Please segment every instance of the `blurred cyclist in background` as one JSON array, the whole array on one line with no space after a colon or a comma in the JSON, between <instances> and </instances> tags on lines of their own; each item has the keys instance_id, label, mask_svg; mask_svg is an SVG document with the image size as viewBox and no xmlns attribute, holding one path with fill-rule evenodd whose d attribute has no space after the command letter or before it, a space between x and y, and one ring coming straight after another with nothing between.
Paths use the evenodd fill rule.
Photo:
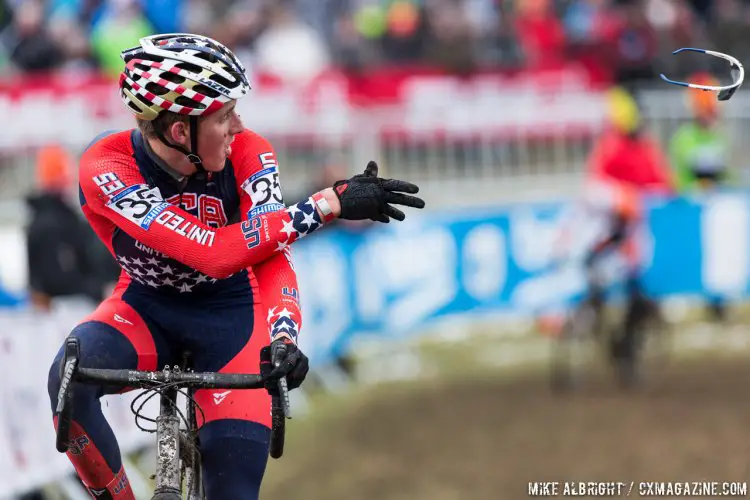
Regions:
<instances>
[{"instance_id":1,"label":"blurred cyclist in background","mask_svg":"<svg viewBox=\"0 0 750 500\"><path fill-rule=\"evenodd\" d=\"M138 128L99 135L81 157L79 172L79 200L86 219L123 268L115 292L69 334L80 342L82 367L150 370L179 363L183 353L190 353L191 367L197 371L240 373L261 373L271 380L286 377L290 389L299 387L308 373L308 358L296 347L301 325L300 297L289 246L337 218L385 222L406 217L394 204L423 208L425 202L406 193L416 193L419 187L402 181L378 178L378 165L371 161L363 173L340 181L288 207L284 205L275 150L265 138L245 128L236 110L237 101L251 89L243 66L227 47L203 35L167 34L141 38L140 45L122 52L125 67L118 82L121 99L135 117ZM219 393L199 389L193 396L202 409L197 416L207 500L257 500L267 461L271 422L270 397L265 391L235 390ZM135 500L123 467L118 443L103 414L99 398L113 391L111 387L76 386L68 458L95 499ZM49 369L48 390L54 412L61 380L64 345ZM271 370L269 342L284 354L279 366Z\"/></svg>"},{"instance_id":2,"label":"blurred cyclist in background","mask_svg":"<svg viewBox=\"0 0 750 500\"><path fill-rule=\"evenodd\" d=\"M730 140L722 125L719 104L713 92L706 92L695 89L686 89L685 99L691 115L691 120L678 128L670 140L670 151L671 163L675 174L676 186L681 195L709 191L724 185L731 184L735 179L730 167ZM724 299L718 295L708 298L707 305L708 311L713 320L726 320L726 305ZM700 73L691 77L689 81L704 85L721 85L717 79L706 73Z\"/></svg>"},{"instance_id":3,"label":"blurred cyclist in background","mask_svg":"<svg viewBox=\"0 0 750 500\"><path fill-rule=\"evenodd\" d=\"M639 241L638 229L642 221L644 197L650 194L666 195L673 192L673 184L667 158L657 141L646 131L637 102L628 91L616 86L607 93L607 123L590 156L583 198L585 206L608 215L610 223L600 240L593 244L585 261L589 271L608 250L619 247L623 252L627 262L626 288L628 296L628 305L621 336L614 336L612 347L613 359L631 362L635 353L637 331L635 325L647 307L655 306L644 294L640 281L642 269L642 245Z\"/></svg>"},{"instance_id":4,"label":"blurred cyclist in background","mask_svg":"<svg viewBox=\"0 0 750 500\"><path fill-rule=\"evenodd\" d=\"M641 193L671 193L674 189L667 157L657 141L646 129L636 100L627 90L621 87L615 87L608 92L606 98L607 121L603 132L595 144L588 161L587 178L605 182L617 181L632 187Z\"/></svg>"}]
</instances>

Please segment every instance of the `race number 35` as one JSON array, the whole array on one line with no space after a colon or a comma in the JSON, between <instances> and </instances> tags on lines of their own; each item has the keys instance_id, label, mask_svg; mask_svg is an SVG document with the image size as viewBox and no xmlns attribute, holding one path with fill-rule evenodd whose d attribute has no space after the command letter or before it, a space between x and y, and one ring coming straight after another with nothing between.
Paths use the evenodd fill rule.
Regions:
<instances>
[{"instance_id":1,"label":"race number 35","mask_svg":"<svg viewBox=\"0 0 750 500\"><path fill-rule=\"evenodd\" d=\"M277 171L258 178L250 184L252 192L251 196L255 205L263 205L273 200L277 203L283 203L279 181L279 175Z\"/></svg>"},{"instance_id":2,"label":"race number 35","mask_svg":"<svg viewBox=\"0 0 750 500\"><path fill-rule=\"evenodd\" d=\"M283 204L283 198L279 180L278 165L273 152L268 152L257 155L262 168L251 176L243 183L242 188L251 198L252 202L252 209L269 203L278 204Z\"/></svg>"},{"instance_id":3,"label":"race number 35","mask_svg":"<svg viewBox=\"0 0 750 500\"><path fill-rule=\"evenodd\" d=\"M158 189L149 187L148 185L136 185L124 190L109 200L107 206L125 218L147 230L155 217L169 205L163 200Z\"/></svg>"}]
</instances>

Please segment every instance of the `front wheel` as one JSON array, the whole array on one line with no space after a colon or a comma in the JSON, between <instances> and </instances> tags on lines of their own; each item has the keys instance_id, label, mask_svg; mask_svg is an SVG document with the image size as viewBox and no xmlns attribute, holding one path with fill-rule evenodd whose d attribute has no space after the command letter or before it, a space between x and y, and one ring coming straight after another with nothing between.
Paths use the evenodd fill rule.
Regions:
<instances>
[{"instance_id":1,"label":"front wheel","mask_svg":"<svg viewBox=\"0 0 750 500\"><path fill-rule=\"evenodd\" d=\"M202 467L199 442L197 432L198 428L196 418L196 404L192 396L188 398L187 411L189 429L180 429L180 442L182 483L186 494L186 500L205 500L202 479Z\"/></svg>"},{"instance_id":2,"label":"front wheel","mask_svg":"<svg viewBox=\"0 0 750 500\"><path fill-rule=\"evenodd\" d=\"M560 333L553 343L551 361L551 387L554 392L565 392L579 388L583 383L586 370L595 351L597 334L601 326L601 304L592 300L586 300L577 306L565 323Z\"/></svg>"},{"instance_id":3,"label":"front wheel","mask_svg":"<svg viewBox=\"0 0 750 500\"><path fill-rule=\"evenodd\" d=\"M181 430L180 435L180 441L181 461L184 491L186 491L186 500L204 500L203 492L201 468L201 459L197 440L194 433L186 430Z\"/></svg>"},{"instance_id":4,"label":"front wheel","mask_svg":"<svg viewBox=\"0 0 750 500\"><path fill-rule=\"evenodd\" d=\"M663 316L657 303L641 298L629 310L625 321L618 335L612 339L612 357L617 381L621 388L630 389L657 380L668 365L671 348L671 327Z\"/></svg>"}]
</instances>

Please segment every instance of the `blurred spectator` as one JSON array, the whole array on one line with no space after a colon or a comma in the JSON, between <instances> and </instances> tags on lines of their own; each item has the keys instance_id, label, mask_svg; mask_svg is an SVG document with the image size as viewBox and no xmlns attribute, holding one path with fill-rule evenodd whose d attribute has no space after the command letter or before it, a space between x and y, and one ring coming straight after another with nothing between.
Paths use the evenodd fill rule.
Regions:
<instances>
[{"instance_id":1,"label":"blurred spectator","mask_svg":"<svg viewBox=\"0 0 750 500\"><path fill-rule=\"evenodd\" d=\"M157 33L176 33L183 32L183 0L140 0L144 14L153 27L153 31Z\"/></svg>"},{"instance_id":2,"label":"blurred spectator","mask_svg":"<svg viewBox=\"0 0 750 500\"><path fill-rule=\"evenodd\" d=\"M410 37L412 51L411 56L414 61L423 56L428 63L451 73L468 73L476 69L474 49L476 34L468 16L468 10L461 3L454 0L444 0L431 3L427 11L427 22L415 20ZM391 32L390 37L395 37Z\"/></svg>"},{"instance_id":3,"label":"blurred spectator","mask_svg":"<svg viewBox=\"0 0 750 500\"><path fill-rule=\"evenodd\" d=\"M710 190L729 181L733 177L730 168L730 148L729 139L721 124L718 102L714 93L687 88L686 100L691 112L692 119L678 128L670 140L670 153L675 175L677 189L682 193L688 194L697 190ZM709 297L707 306L711 317L716 320L726 319L726 304L721 296ZM719 81L708 74L698 74L691 77L689 81L705 85L719 85Z\"/></svg>"},{"instance_id":4,"label":"blurred spectator","mask_svg":"<svg viewBox=\"0 0 750 500\"><path fill-rule=\"evenodd\" d=\"M218 11L214 3L210 9L207 4L197 1L191 2L189 20L190 32L201 33L205 32L226 45L233 48L236 55L246 66L252 76L255 62L253 61L257 39L267 27L270 10L270 3L266 0L241 0L230 6L230 2L224 2L228 10L224 12Z\"/></svg>"},{"instance_id":5,"label":"blurred spectator","mask_svg":"<svg viewBox=\"0 0 750 500\"><path fill-rule=\"evenodd\" d=\"M743 0L723 0L712 2L709 10L711 22L707 27L713 46L729 51L732 55L743 61L750 57L750 40L747 36L748 26L750 19L750 4Z\"/></svg>"},{"instance_id":6,"label":"blurred spectator","mask_svg":"<svg viewBox=\"0 0 750 500\"><path fill-rule=\"evenodd\" d=\"M691 120L678 128L670 140L670 156L675 175L677 189L683 193L701 189L709 189L728 180L731 176L729 161L729 139L721 125L719 107L715 93L691 89L687 89L686 100L692 116ZM706 85L719 85L718 80L707 74L701 74L690 77L691 82Z\"/></svg>"},{"instance_id":7,"label":"blurred spectator","mask_svg":"<svg viewBox=\"0 0 750 500\"><path fill-rule=\"evenodd\" d=\"M306 83L328 67L330 61L327 49L321 36L310 27L301 21L292 8L291 2L285 0L274 3L270 6L268 24L267 28L259 37L256 42L255 65L256 69L267 71L277 76L283 81L290 83Z\"/></svg>"},{"instance_id":8,"label":"blurred spectator","mask_svg":"<svg viewBox=\"0 0 750 500\"><path fill-rule=\"evenodd\" d=\"M62 0L57 2L55 8L53 8L49 24L50 35L55 42L63 58L61 65L62 69L95 69L96 63L90 49L90 42L87 30L83 29L85 25L83 21L84 17L76 3Z\"/></svg>"},{"instance_id":9,"label":"blurred spectator","mask_svg":"<svg viewBox=\"0 0 750 500\"><path fill-rule=\"evenodd\" d=\"M657 36L653 26L649 23L644 6L644 0L619 0L615 12L616 16L607 33L611 62L614 66L615 80L618 84L631 86L640 82L653 79L656 75L654 69L654 61L658 51Z\"/></svg>"},{"instance_id":10,"label":"blurred spectator","mask_svg":"<svg viewBox=\"0 0 750 500\"><path fill-rule=\"evenodd\" d=\"M564 28L562 23L554 11L551 0L515 0L516 12L515 28L525 59L526 66L543 68L553 66L558 66L565 58L566 41Z\"/></svg>"},{"instance_id":11,"label":"blurred spectator","mask_svg":"<svg viewBox=\"0 0 750 500\"><path fill-rule=\"evenodd\" d=\"M601 29L604 18L608 13L606 0L573 0L569 5L562 18L567 38L571 44L577 44L586 45L597 42L601 35Z\"/></svg>"},{"instance_id":12,"label":"blurred spectator","mask_svg":"<svg viewBox=\"0 0 750 500\"><path fill-rule=\"evenodd\" d=\"M29 283L32 303L41 310L49 310L53 297L78 295L87 297L94 301L101 301L106 283L116 278L117 274L104 267L106 262L102 257L104 249L98 242L90 228L81 220L76 207L65 197L71 186L71 161L64 149L58 146L53 145L40 149L37 160L37 175L38 193L30 195L27 201L32 213L30 222L26 229ZM110 266L115 266L114 260L109 255Z\"/></svg>"},{"instance_id":13,"label":"blurred spectator","mask_svg":"<svg viewBox=\"0 0 750 500\"><path fill-rule=\"evenodd\" d=\"M713 8L714 0L688 0L687 3L692 10L703 20L707 22L710 20L713 14Z\"/></svg>"},{"instance_id":14,"label":"blurred spectator","mask_svg":"<svg viewBox=\"0 0 750 500\"><path fill-rule=\"evenodd\" d=\"M335 63L348 70L358 71L378 60L377 47L370 39L381 35L382 31L378 28L373 35L363 32L363 28L349 11L342 9L335 21L331 36L332 56Z\"/></svg>"},{"instance_id":15,"label":"blurred spectator","mask_svg":"<svg viewBox=\"0 0 750 500\"><path fill-rule=\"evenodd\" d=\"M386 60L395 63L413 63L424 58L427 42L427 28L425 22L424 10L415 2L410 0L396 0L384 9L385 18L384 23L385 30L381 39L381 44ZM456 39L462 35L455 32L465 30L465 21L459 9L450 2L446 2L442 11L444 20L449 17L451 22L445 22L439 27L433 28L434 41L439 44L446 39L453 41L457 46L462 40ZM456 45L447 46L443 45L444 50L449 50Z\"/></svg>"},{"instance_id":16,"label":"blurred spectator","mask_svg":"<svg viewBox=\"0 0 750 500\"><path fill-rule=\"evenodd\" d=\"M7 59L24 72L95 66L114 76L121 68L118 50L135 45L139 37L158 32L188 31L210 35L234 48L248 68L277 74L283 81L305 82L333 64L360 72L383 65L425 66L461 74L483 68L555 68L572 61L580 62L598 77L614 75L616 81L627 86L654 79L656 55L679 46L719 46L742 59L750 56L750 41L744 36L750 17L748 2L737 0L710 2L701 0L256 0L17 0L0 1L0 70ZM685 68L695 71L695 62L684 57L661 60L668 73L680 76Z\"/></svg>"},{"instance_id":17,"label":"blurred spectator","mask_svg":"<svg viewBox=\"0 0 750 500\"><path fill-rule=\"evenodd\" d=\"M10 50L11 60L19 69L29 72L50 70L59 66L62 61L62 54L54 41L50 36L44 22L44 5L41 0L26 0L18 4L14 12L13 27L15 43Z\"/></svg>"},{"instance_id":18,"label":"blurred spectator","mask_svg":"<svg viewBox=\"0 0 750 500\"><path fill-rule=\"evenodd\" d=\"M649 23L653 27L658 43L658 51L662 54L668 53L679 47L711 47L711 41L707 39L707 34L704 23L700 15L691 7L690 3L684 0L649 0L646 5L645 14ZM708 69L710 58L692 57L684 53L682 57L674 57L662 58L659 62L660 69L666 73L685 77L688 73L701 69Z\"/></svg>"},{"instance_id":19,"label":"blurred spectator","mask_svg":"<svg viewBox=\"0 0 750 500\"><path fill-rule=\"evenodd\" d=\"M120 57L120 51L138 45L138 40L142 37L150 35L155 31L143 14L140 4L135 0L107 0L104 12L93 28L91 38L92 48L100 66L105 73L116 78L122 70L123 63Z\"/></svg>"}]
</instances>

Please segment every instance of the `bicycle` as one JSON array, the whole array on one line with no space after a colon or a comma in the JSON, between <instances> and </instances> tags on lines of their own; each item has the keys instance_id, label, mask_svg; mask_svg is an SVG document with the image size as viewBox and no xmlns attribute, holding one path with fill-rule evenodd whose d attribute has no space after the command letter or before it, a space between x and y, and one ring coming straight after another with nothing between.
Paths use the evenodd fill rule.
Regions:
<instances>
[{"instance_id":1,"label":"bicycle","mask_svg":"<svg viewBox=\"0 0 750 500\"><path fill-rule=\"evenodd\" d=\"M552 343L550 380L553 391L562 392L573 390L582 386L586 375L591 371L592 358L602 355L610 361L614 369L616 381L621 388L628 389L648 378L655 378L657 371L664 368L669 350L668 341L671 337L671 330L657 304L639 295L622 316L617 319L614 327L608 325L608 317L605 299L605 292L595 277L590 277L588 291L567 317L559 334ZM632 336L629 356L617 351L625 344L622 339L629 331Z\"/></svg>"},{"instance_id":2,"label":"bicycle","mask_svg":"<svg viewBox=\"0 0 750 500\"><path fill-rule=\"evenodd\" d=\"M140 388L146 390L132 401L131 405L138 427L142 430L156 433L157 459L154 495L151 500L182 500L183 488L187 495L187 500L204 500L201 470L201 462L196 411L203 412L190 393L197 389L265 389L268 379L256 374L231 374L191 371L188 366L189 354L184 352L182 364L171 368L167 365L162 371L150 371L84 368L79 366L80 348L78 339L71 338L66 341L62 368L63 372L55 414L58 418L56 448L61 453L67 452L70 446L69 439L73 402L73 383L104 384L119 387ZM286 419L290 417L288 391L285 377L277 381L279 395L272 395L272 428L269 455L278 460L283 455ZM144 416L139 413L145 404L157 394L160 398L160 412L156 420ZM272 361L276 367L283 357L284 345L273 345ZM186 414L178 409L177 394L183 394L186 398ZM156 430L146 429L140 425L139 419L155 423ZM143 400L138 409L134 409L139 400Z\"/></svg>"}]
</instances>

